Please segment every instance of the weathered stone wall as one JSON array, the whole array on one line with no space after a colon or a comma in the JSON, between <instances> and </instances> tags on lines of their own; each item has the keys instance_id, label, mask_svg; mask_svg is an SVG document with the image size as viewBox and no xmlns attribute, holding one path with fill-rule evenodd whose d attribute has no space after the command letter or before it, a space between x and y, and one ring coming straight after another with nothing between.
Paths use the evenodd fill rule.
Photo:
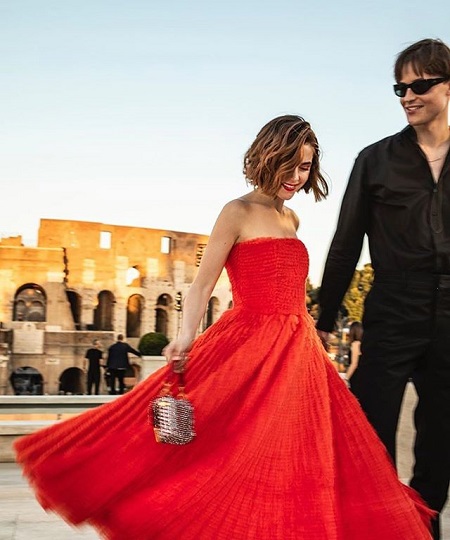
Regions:
<instances>
[{"instance_id":1,"label":"weathered stone wall","mask_svg":"<svg viewBox=\"0 0 450 540\"><path fill-rule=\"evenodd\" d=\"M47 283L63 283L64 275L63 252L61 248L37 248L12 245L7 245L6 238L0 242L0 323L7 324L12 320L14 295L19 287L28 283L37 283L44 287Z\"/></svg>"},{"instance_id":2,"label":"weathered stone wall","mask_svg":"<svg viewBox=\"0 0 450 540\"><path fill-rule=\"evenodd\" d=\"M85 282L86 270L90 270L96 283L102 283L112 289L120 275L120 271L125 272L130 267L137 267L140 273L140 280L156 280L174 282L174 261L183 262L186 281L192 282L196 271L197 253L198 246L206 244L209 236L159 229L151 229L75 221L42 219L39 230L38 245L47 247L66 248L69 268L68 285L75 286ZM110 233L110 248L101 248L101 233ZM162 253L161 248L162 238L170 238L170 253Z\"/></svg>"},{"instance_id":3,"label":"weathered stone wall","mask_svg":"<svg viewBox=\"0 0 450 540\"><path fill-rule=\"evenodd\" d=\"M81 369L85 352L96 335L100 335L106 350L118 333L124 334L130 345L136 348L141 334L157 330L157 308L166 318L166 336L173 340L179 329L179 313L176 303L177 294L184 298L196 274L203 250L208 240L208 236L158 229L148 229L77 221L42 219L39 231L38 247L24 247L19 237L0 240L0 328L8 332L9 347L7 357L0 366L0 393L12 393L8 378L15 369L26 366L35 368L43 376L45 393L53 394L58 392L60 375L70 368ZM46 297L46 321L33 322L35 330L43 333L43 351L25 352L14 348L14 337L23 339L23 328L28 328L23 321L13 320L15 295L20 288L28 284L36 284ZM213 292L214 302L210 322L215 320L229 307L231 296L229 281L224 270ZM111 295L111 326L106 333L98 333L95 321L100 295L105 291ZM130 315L130 297L137 295L141 303L139 335L127 335L127 319ZM74 318L74 298L78 305L76 322ZM109 244L100 240L105 233ZM130 268L136 273L130 280ZM205 328L204 322L198 330Z\"/></svg>"}]
</instances>

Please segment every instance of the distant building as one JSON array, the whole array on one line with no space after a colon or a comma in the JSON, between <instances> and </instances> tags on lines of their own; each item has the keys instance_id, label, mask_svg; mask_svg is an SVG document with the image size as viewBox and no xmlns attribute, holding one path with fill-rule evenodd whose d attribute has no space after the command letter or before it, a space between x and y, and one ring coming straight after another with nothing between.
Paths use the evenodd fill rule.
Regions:
<instances>
[{"instance_id":1,"label":"distant building","mask_svg":"<svg viewBox=\"0 0 450 540\"><path fill-rule=\"evenodd\" d=\"M130 344L136 347L141 335L152 331L161 332L172 340L177 334L182 302L193 280L209 237L190 233L77 221L41 219L37 247L23 246L21 236L0 239L0 394L13 393L11 378L21 381L25 393L84 393L84 378L81 369L85 352L95 337L102 341L105 351L119 333L123 333ZM200 331L212 324L231 304L231 294L228 278L224 270L213 292ZM25 384L31 380L38 380L42 375L42 384ZM139 377L139 366L136 362L134 377Z\"/></svg>"}]
</instances>

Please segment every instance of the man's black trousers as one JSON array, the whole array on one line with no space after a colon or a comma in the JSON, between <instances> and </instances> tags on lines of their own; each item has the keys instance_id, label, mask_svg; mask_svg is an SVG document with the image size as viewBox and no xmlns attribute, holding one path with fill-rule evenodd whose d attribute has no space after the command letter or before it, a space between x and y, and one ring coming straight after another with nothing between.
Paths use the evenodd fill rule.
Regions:
<instances>
[{"instance_id":1,"label":"man's black trousers","mask_svg":"<svg viewBox=\"0 0 450 540\"><path fill-rule=\"evenodd\" d=\"M100 380L100 370L96 370L98 371L88 371L87 376L87 392L90 396L92 393L92 387L94 386L96 396L97 395L99 394Z\"/></svg>"},{"instance_id":2,"label":"man's black trousers","mask_svg":"<svg viewBox=\"0 0 450 540\"><path fill-rule=\"evenodd\" d=\"M126 369L109 369L110 374L111 394L116 394L116 378L118 379L119 385L119 394L123 394L125 390L124 377L125 379Z\"/></svg>"},{"instance_id":3,"label":"man's black trousers","mask_svg":"<svg viewBox=\"0 0 450 540\"><path fill-rule=\"evenodd\" d=\"M415 411L416 438L414 447L415 465L410 485L421 494L430 507L440 512L446 503L450 477L450 275L406 273L377 273L373 286L366 300L363 324L362 356L352 389L395 462L396 454L395 445L398 420L405 387L409 379L414 382L418 396L418 404ZM439 538L439 522L435 520L435 539Z\"/></svg>"}]
</instances>

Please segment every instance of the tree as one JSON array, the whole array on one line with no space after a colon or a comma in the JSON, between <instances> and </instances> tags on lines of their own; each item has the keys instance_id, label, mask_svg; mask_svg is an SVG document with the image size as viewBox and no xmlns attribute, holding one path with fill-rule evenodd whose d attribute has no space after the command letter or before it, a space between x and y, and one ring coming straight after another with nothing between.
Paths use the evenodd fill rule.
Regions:
<instances>
[{"instance_id":1,"label":"tree","mask_svg":"<svg viewBox=\"0 0 450 540\"><path fill-rule=\"evenodd\" d=\"M355 270L353 277L348 290L343 300L343 305L346 309L348 313L348 318L353 321L361 321L363 316L364 304L365 299L372 286L373 280L373 270L371 264L367 263L361 270Z\"/></svg>"},{"instance_id":2,"label":"tree","mask_svg":"<svg viewBox=\"0 0 450 540\"><path fill-rule=\"evenodd\" d=\"M138 345L138 349L142 355L147 356L160 356L164 348L169 342L168 338L164 334L157 332L151 332L143 335L140 340Z\"/></svg>"},{"instance_id":3,"label":"tree","mask_svg":"<svg viewBox=\"0 0 450 540\"><path fill-rule=\"evenodd\" d=\"M306 283L306 303L308 311L313 318L317 320L319 313L319 306L318 301L320 289L319 287L313 287L308 277Z\"/></svg>"}]
</instances>

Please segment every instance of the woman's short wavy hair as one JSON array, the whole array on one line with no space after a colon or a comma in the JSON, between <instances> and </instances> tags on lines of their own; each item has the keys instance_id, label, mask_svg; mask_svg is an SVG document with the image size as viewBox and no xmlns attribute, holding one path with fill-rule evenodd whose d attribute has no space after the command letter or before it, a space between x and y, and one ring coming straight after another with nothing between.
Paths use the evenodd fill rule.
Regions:
<instances>
[{"instance_id":1,"label":"woman's short wavy hair","mask_svg":"<svg viewBox=\"0 0 450 540\"><path fill-rule=\"evenodd\" d=\"M426 73L443 77L450 78L450 48L442 41L438 39L424 39L413 44L398 54L394 67L394 76L397 83L401 80L404 68L410 64L414 72L418 75L422 76Z\"/></svg>"},{"instance_id":2,"label":"woman's short wavy hair","mask_svg":"<svg viewBox=\"0 0 450 540\"><path fill-rule=\"evenodd\" d=\"M253 143L245 154L243 172L248 182L270 196L276 196L283 182L291 180L302 159L302 149L305 144L309 144L313 149L313 155L312 164L308 180L302 188L307 193L312 190L316 201L323 199L328 195L328 185L320 170L319 160L321 155L317 139L309 123L299 116L293 115L284 115L271 120L261 129Z\"/></svg>"}]
</instances>

